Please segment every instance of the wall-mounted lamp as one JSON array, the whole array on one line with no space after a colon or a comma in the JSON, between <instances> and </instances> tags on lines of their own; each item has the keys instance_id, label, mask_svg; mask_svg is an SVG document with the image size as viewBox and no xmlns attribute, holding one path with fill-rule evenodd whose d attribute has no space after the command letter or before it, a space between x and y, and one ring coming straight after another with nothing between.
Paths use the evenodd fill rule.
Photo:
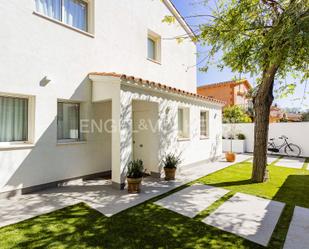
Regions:
<instances>
[{"instance_id":1,"label":"wall-mounted lamp","mask_svg":"<svg viewBox=\"0 0 309 249\"><path fill-rule=\"evenodd\" d=\"M44 87L45 86L50 83L51 80L46 76L40 81L40 86Z\"/></svg>"}]
</instances>

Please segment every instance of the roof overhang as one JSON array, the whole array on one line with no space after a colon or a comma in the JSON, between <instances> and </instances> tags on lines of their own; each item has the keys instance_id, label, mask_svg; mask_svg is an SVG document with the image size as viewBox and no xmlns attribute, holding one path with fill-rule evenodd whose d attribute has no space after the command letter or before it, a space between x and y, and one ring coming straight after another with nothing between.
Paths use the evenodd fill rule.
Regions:
<instances>
[{"instance_id":1,"label":"roof overhang","mask_svg":"<svg viewBox=\"0 0 309 249\"><path fill-rule=\"evenodd\" d=\"M170 11L183 28L191 38L195 38L196 36L196 35L189 25L182 16L175 6L172 2L171 0L162 0L162 1L165 5Z\"/></svg>"},{"instance_id":2,"label":"roof overhang","mask_svg":"<svg viewBox=\"0 0 309 249\"><path fill-rule=\"evenodd\" d=\"M89 78L92 80L98 79L98 77L103 77L118 78L121 82L121 84L125 84L130 86L141 87L146 90L154 90L161 93L167 94L171 94L176 96L179 97L187 98L192 100L206 102L209 104L211 104L223 107L225 104L225 102L220 100L205 96L194 93L189 92L179 89L162 84L136 77L132 76L129 76L125 74L110 73L102 72L91 72L93 73L89 73Z\"/></svg>"}]
</instances>

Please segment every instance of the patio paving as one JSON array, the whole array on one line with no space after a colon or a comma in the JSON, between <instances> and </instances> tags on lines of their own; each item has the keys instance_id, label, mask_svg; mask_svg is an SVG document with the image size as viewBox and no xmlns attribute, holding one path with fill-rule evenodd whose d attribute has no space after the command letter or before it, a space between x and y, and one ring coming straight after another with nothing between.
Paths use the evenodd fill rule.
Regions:
<instances>
[{"instance_id":1,"label":"patio paving","mask_svg":"<svg viewBox=\"0 0 309 249\"><path fill-rule=\"evenodd\" d=\"M281 157L279 156L267 155L267 164L271 164L275 161ZM253 162L253 158L249 160L249 162Z\"/></svg>"},{"instance_id":2,"label":"patio paving","mask_svg":"<svg viewBox=\"0 0 309 249\"><path fill-rule=\"evenodd\" d=\"M285 204L280 202L265 199L250 195L238 193L224 203L215 211L203 220L204 223L232 233L249 240L261 245L267 246L272 234L281 214Z\"/></svg>"},{"instance_id":3,"label":"patio paving","mask_svg":"<svg viewBox=\"0 0 309 249\"><path fill-rule=\"evenodd\" d=\"M293 218L292 218L286 239L284 247L284 249L307 249L309 246L309 209L296 206L294 210Z\"/></svg>"},{"instance_id":4,"label":"patio paving","mask_svg":"<svg viewBox=\"0 0 309 249\"><path fill-rule=\"evenodd\" d=\"M84 202L91 207L97 210L103 214L109 217L128 208L132 207L153 198L194 180L222 169L239 162L244 161L251 157L247 155L238 155L237 160L233 163L227 163L224 159L214 162L194 164L189 167L183 167L178 169L176 181L167 182L162 179L157 179L149 177L145 178L143 182L142 191L140 194L128 194L126 190L122 191L112 188L110 180L74 181L66 186L50 189L36 193L18 196L7 199L0 199L0 227L7 225L16 223L26 219L57 210L80 202Z\"/></svg>"},{"instance_id":5,"label":"patio paving","mask_svg":"<svg viewBox=\"0 0 309 249\"><path fill-rule=\"evenodd\" d=\"M222 197L230 191L222 188L218 188L201 184L195 184L178 192L177 192L162 199L154 203L156 204L173 211L188 217L192 218L198 214L198 213L212 205L216 201Z\"/></svg>"},{"instance_id":6,"label":"patio paving","mask_svg":"<svg viewBox=\"0 0 309 249\"><path fill-rule=\"evenodd\" d=\"M301 169L302 168L304 164L306 159L304 158L296 158L284 157L280 159L275 165L276 166L286 167L291 168Z\"/></svg>"}]
</instances>

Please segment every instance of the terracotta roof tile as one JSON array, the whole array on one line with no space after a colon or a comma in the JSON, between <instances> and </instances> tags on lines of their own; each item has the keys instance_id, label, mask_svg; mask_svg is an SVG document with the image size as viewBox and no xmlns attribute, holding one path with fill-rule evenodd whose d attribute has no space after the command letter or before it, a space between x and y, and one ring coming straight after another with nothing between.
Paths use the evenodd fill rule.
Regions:
<instances>
[{"instance_id":1,"label":"terracotta roof tile","mask_svg":"<svg viewBox=\"0 0 309 249\"><path fill-rule=\"evenodd\" d=\"M155 87L155 88L169 91L170 92L194 98L201 100L218 104L223 105L225 104L225 102L220 100L205 96L190 92L188 92L183 90L168 86L164 84L158 83L151 81L146 80L132 76L129 76L125 74L120 74L113 72L108 73L106 72L92 72L88 74L90 75L105 76L116 77L120 78L122 80L134 81L136 83L140 84L144 84Z\"/></svg>"},{"instance_id":2,"label":"terracotta roof tile","mask_svg":"<svg viewBox=\"0 0 309 249\"><path fill-rule=\"evenodd\" d=\"M225 85L237 85L243 83L245 83L248 87L250 90L252 87L248 80L246 79L240 79L242 80L226 81L222 82L212 83L205 85L203 85L196 88L201 89L202 89L214 87Z\"/></svg>"}]
</instances>

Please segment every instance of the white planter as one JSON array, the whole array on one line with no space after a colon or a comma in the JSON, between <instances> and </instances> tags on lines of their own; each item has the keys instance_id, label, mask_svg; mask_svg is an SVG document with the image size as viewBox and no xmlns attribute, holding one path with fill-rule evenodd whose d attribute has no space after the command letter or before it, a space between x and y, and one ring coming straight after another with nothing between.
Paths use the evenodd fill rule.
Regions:
<instances>
[{"instance_id":1,"label":"white planter","mask_svg":"<svg viewBox=\"0 0 309 249\"><path fill-rule=\"evenodd\" d=\"M229 152L231 149L231 141L232 143L232 152L239 153L244 153L245 151L245 140L238 140L232 139L234 140L228 139L222 139L222 146L223 152Z\"/></svg>"}]
</instances>

